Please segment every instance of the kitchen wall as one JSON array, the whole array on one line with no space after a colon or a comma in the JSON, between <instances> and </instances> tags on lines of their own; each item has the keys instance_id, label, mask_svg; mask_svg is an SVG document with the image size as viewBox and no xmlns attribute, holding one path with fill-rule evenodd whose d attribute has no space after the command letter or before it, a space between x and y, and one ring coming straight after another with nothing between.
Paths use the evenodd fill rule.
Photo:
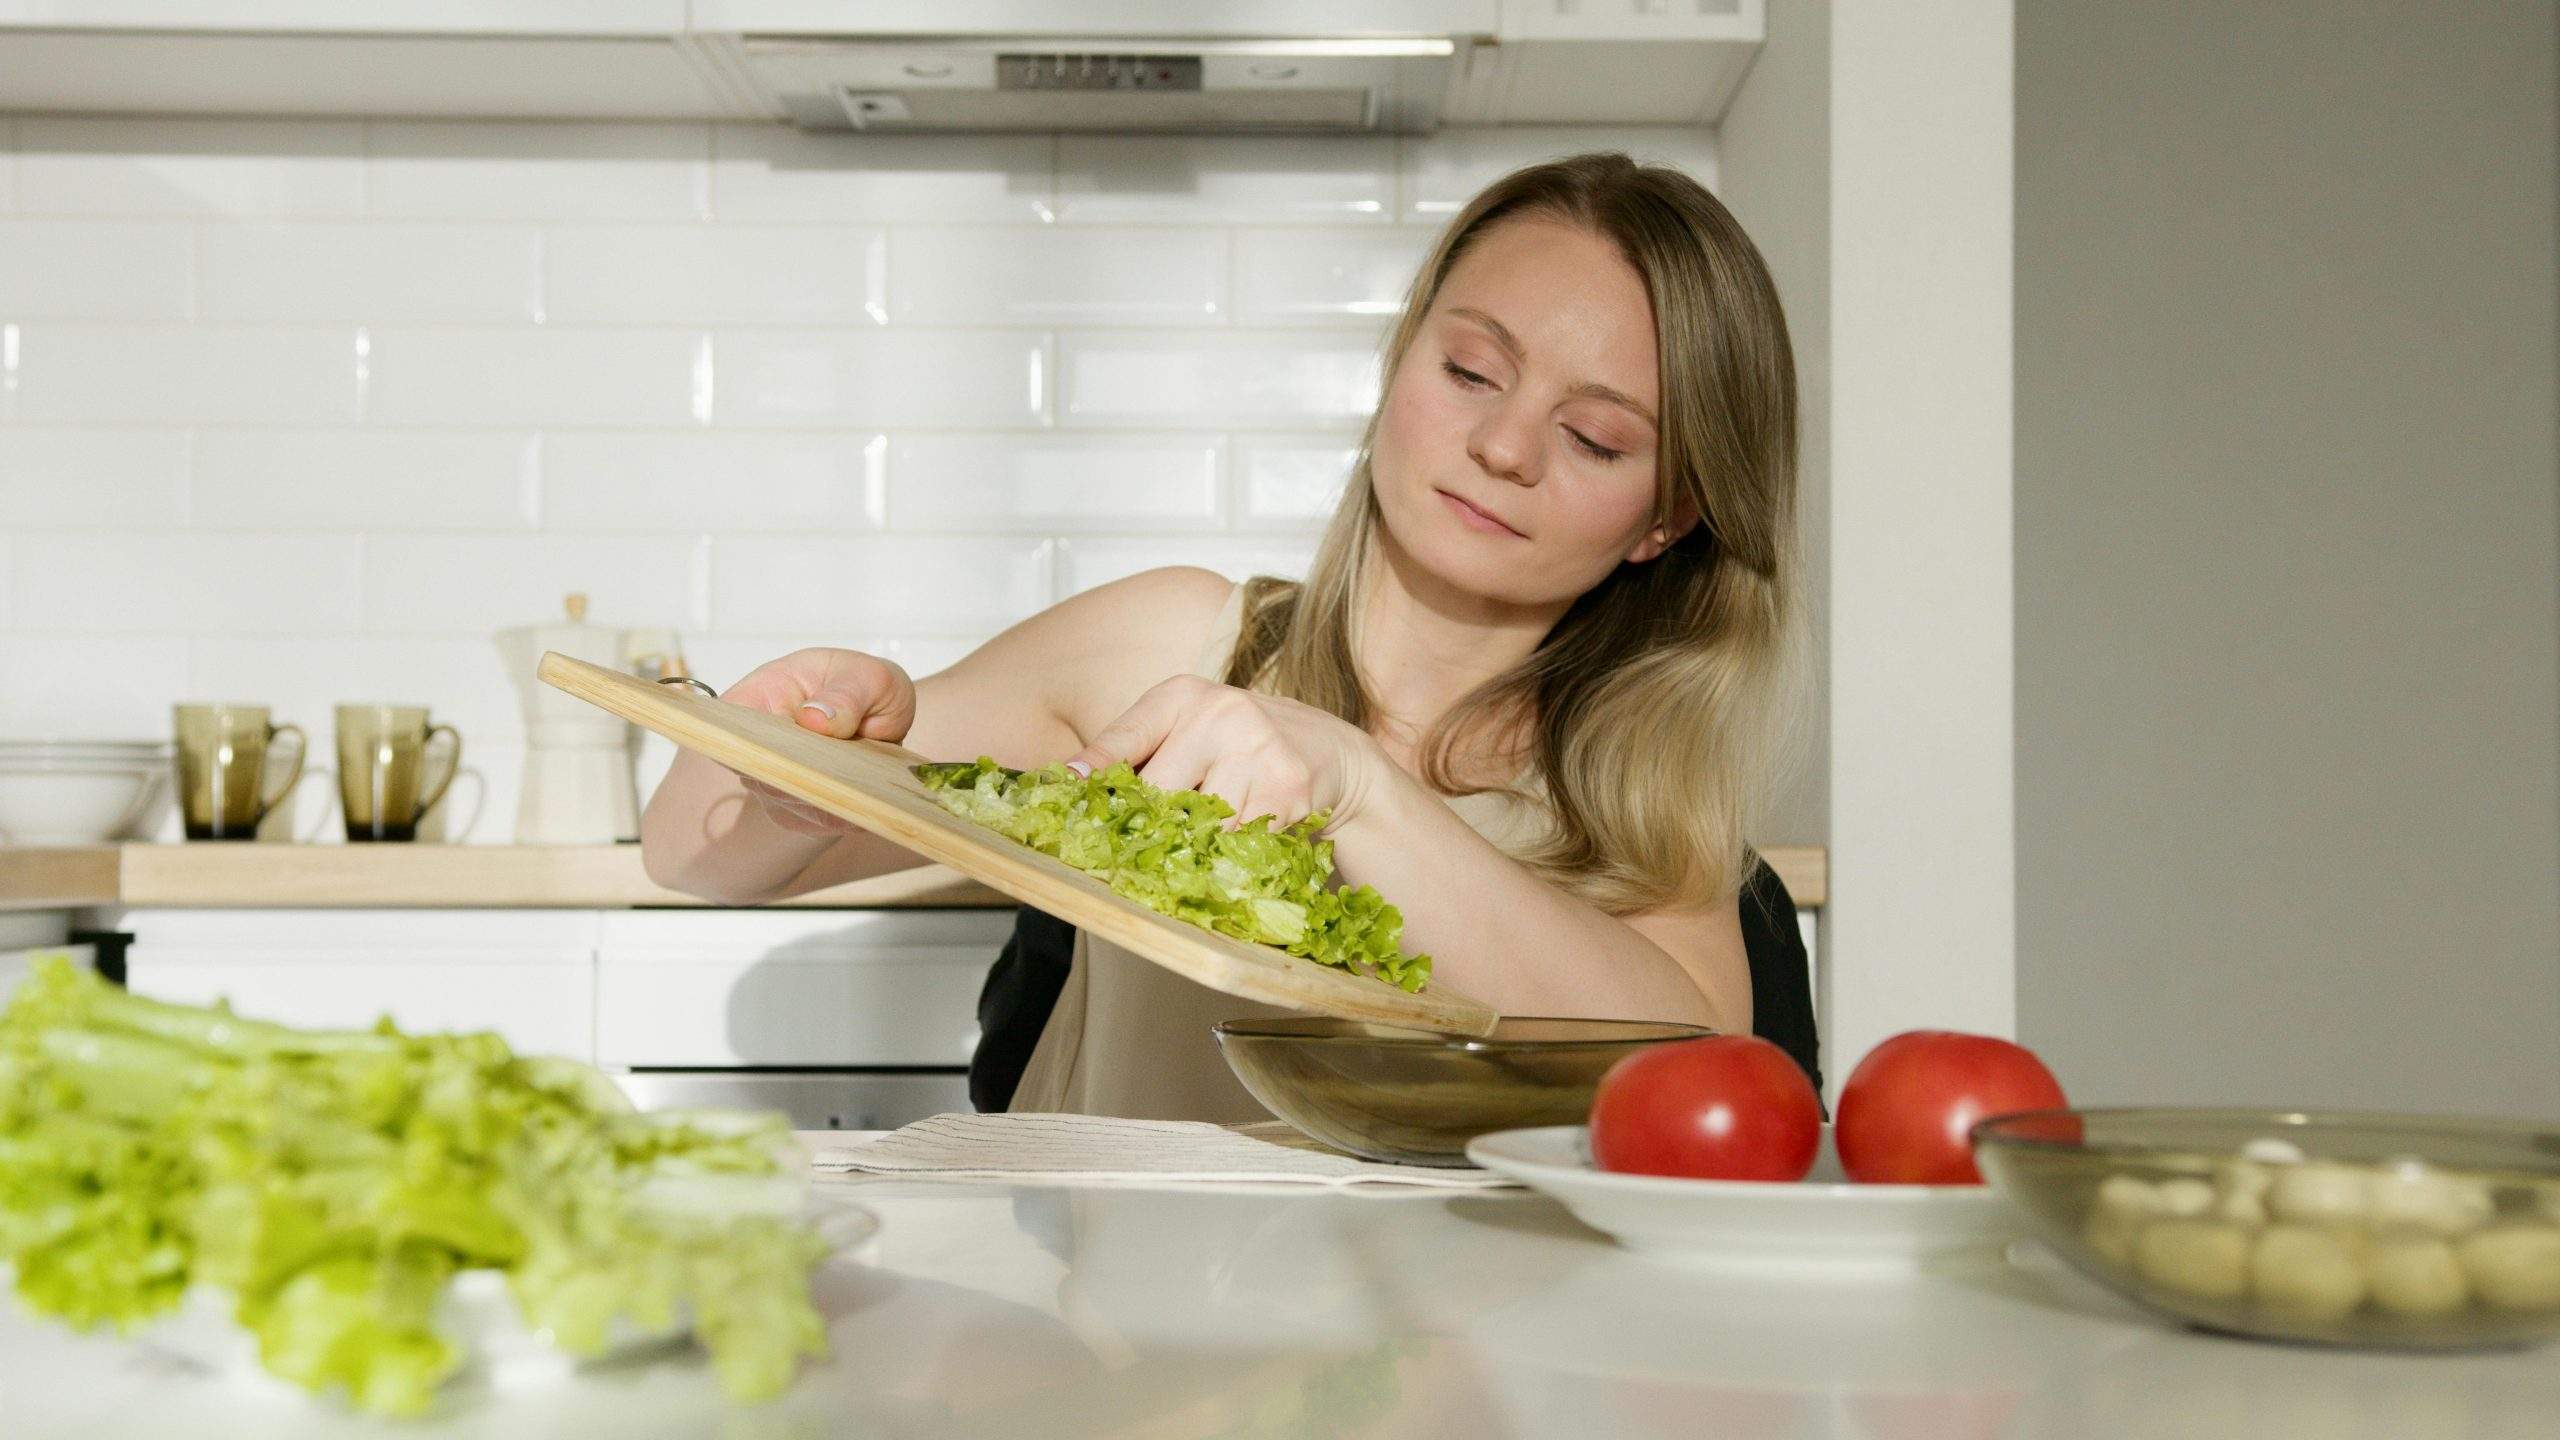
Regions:
<instances>
[{"instance_id":1,"label":"kitchen wall","mask_svg":"<svg viewBox=\"0 0 2560 1440\"><path fill-rule=\"evenodd\" d=\"M2560 1116L2560 530L2555 493L2560 286L2555 286L2555 10L2546 4L2243 6L2185 0L2140 7L2072 0L2018 7L2016 608L2019 1029L2089 1101L2327 1104Z\"/></svg>"},{"instance_id":2,"label":"kitchen wall","mask_svg":"<svg viewBox=\"0 0 2560 1440\"><path fill-rule=\"evenodd\" d=\"M0 117L0 735L162 736L177 698L267 701L328 749L329 706L350 699L422 700L464 731L470 772L450 804L456 838L502 842L512 831L519 724L489 632L558 615L564 592L587 591L598 623L676 626L697 672L722 685L769 656L811 642L875 649L924 674L1055 598L1150 565L1197 562L1233 574L1295 572L1337 492L1375 389L1375 345L1434 229L1479 185L1519 163L1583 148L1624 147L1715 182L1714 134L1696 129L1447 131L1427 138L824 137L752 126L210 121ZM1770 844L1818 841L1818 804L1763 837ZM326 834L334 798L307 785L298 825Z\"/></svg>"}]
</instances>

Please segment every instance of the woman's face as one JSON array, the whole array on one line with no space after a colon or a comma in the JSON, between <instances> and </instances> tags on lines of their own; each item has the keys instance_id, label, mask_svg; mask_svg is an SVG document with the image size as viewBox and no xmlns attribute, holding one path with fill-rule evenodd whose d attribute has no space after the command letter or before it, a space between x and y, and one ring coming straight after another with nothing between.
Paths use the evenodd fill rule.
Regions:
<instances>
[{"instance_id":1,"label":"woman's face","mask_svg":"<svg viewBox=\"0 0 2560 1440\"><path fill-rule=\"evenodd\" d=\"M1543 217L1508 218L1481 234L1448 275L1387 389L1373 450L1372 475L1389 541L1429 574L1469 594L1508 605L1560 609L1627 560L1649 560L1663 548L1653 526L1659 398L1655 329L1643 280L1610 241L1578 226Z\"/></svg>"}]
</instances>

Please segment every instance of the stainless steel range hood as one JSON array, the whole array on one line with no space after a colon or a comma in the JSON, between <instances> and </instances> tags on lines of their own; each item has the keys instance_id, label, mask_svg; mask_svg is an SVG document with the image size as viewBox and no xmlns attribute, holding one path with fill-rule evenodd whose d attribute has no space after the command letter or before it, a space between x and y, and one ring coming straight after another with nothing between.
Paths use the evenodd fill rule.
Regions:
<instances>
[{"instance_id":1,"label":"stainless steel range hood","mask_svg":"<svg viewBox=\"0 0 2560 1440\"><path fill-rule=\"evenodd\" d=\"M1201 39L1030 37L840 40L817 37L747 38L736 55L746 78L763 98L804 129L897 132L1008 131L1318 132L1419 131L1436 126L1460 42L1449 38Z\"/></svg>"}]
</instances>

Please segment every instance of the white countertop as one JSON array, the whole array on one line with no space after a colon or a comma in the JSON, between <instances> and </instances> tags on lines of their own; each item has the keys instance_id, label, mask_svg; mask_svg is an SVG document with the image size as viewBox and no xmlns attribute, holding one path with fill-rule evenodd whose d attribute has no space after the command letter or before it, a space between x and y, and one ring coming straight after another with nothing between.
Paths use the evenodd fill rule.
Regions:
<instances>
[{"instance_id":1,"label":"white countertop","mask_svg":"<svg viewBox=\"0 0 2560 1440\"><path fill-rule=\"evenodd\" d=\"M1171 1190L827 1178L819 1183L874 1210L883 1226L855 1262L821 1272L833 1354L776 1403L729 1409L690 1353L519 1391L462 1390L439 1420L396 1426L358 1420L293 1393L199 1377L128 1343L73 1335L15 1312L0 1318L0 1435L92 1439L159 1434L268 1440L352 1434L500 1437L718 1436L723 1440L811 1440L834 1436L1689 1436L1975 1440L1979 1437L2390 1440L2549 1440L2560 1424L2560 1347L2455 1357L2336 1352L2214 1337L2152 1321L2050 1264L1971 1255L1902 1278L1858 1280L1684 1269L1624 1251L1531 1192L1358 1194L1275 1186Z\"/></svg>"}]
</instances>

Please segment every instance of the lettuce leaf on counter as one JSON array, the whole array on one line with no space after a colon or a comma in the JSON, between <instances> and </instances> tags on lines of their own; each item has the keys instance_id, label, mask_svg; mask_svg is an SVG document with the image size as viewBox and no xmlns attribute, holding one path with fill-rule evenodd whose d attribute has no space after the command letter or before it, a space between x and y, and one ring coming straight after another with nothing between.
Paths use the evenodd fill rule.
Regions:
<instances>
[{"instance_id":1,"label":"lettuce leaf on counter","mask_svg":"<svg viewBox=\"0 0 2560 1440\"><path fill-rule=\"evenodd\" d=\"M220 1294L271 1372L375 1414L419 1415L466 1357L437 1324L450 1280L464 1269L503 1272L526 1324L572 1354L597 1354L615 1329L665 1335L689 1323L728 1395L762 1400L787 1386L802 1356L824 1353L823 1323L809 1300L809 1272L825 1249L795 1209L804 1174L784 1160L791 1137L782 1117L721 1112L637 1114L607 1076L572 1061L515 1056L496 1035L304 1030L129 994L59 956L38 961L0 1016L0 1254L30 1308L82 1328L108 1323L128 1332L177 1307L193 1285ZM761 1205L675 1204L666 1196L705 1179L767 1186Z\"/></svg>"},{"instance_id":2,"label":"lettuce leaf on counter","mask_svg":"<svg viewBox=\"0 0 2560 1440\"><path fill-rule=\"evenodd\" d=\"M1014 772L983 756L970 763L931 763L915 767L918 778L944 808L1103 880L1117 893L1167 915L1243 941L1275 945L1316 962L1375 975L1409 992L1419 992L1429 980L1430 958L1401 951L1401 914L1368 886L1334 887L1331 842L1315 838L1328 818L1323 811L1276 830L1264 815L1229 831L1221 824L1235 813L1223 799L1193 791L1165 791L1147 783L1124 761L1080 779L1062 765Z\"/></svg>"}]
</instances>

